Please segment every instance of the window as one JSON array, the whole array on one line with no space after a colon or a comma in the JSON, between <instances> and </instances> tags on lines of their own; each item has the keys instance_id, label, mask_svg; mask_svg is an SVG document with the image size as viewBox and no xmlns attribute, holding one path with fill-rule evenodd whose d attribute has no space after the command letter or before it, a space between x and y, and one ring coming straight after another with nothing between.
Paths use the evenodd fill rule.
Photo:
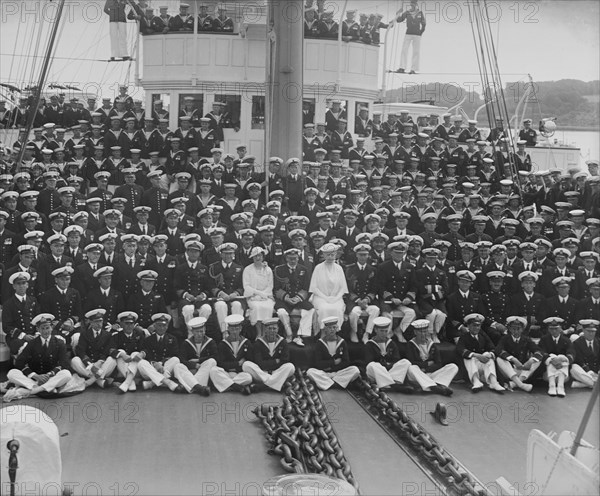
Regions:
<instances>
[{"instance_id":1,"label":"window","mask_svg":"<svg viewBox=\"0 0 600 496\"><path fill-rule=\"evenodd\" d=\"M251 129L265 129L265 96L252 96L252 112Z\"/></svg>"},{"instance_id":2,"label":"window","mask_svg":"<svg viewBox=\"0 0 600 496\"><path fill-rule=\"evenodd\" d=\"M200 118L202 118L204 114L203 108L204 104L204 94L179 94L179 103L178 107L179 117L186 116L190 116L192 119L192 123L193 127L200 127Z\"/></svg>"},{"instance_id":3,"label":"window","mask_svg":"<svg viewBox=\"0 0 600 496\"><path fill-rule=\"evenodd\" d=\"M241 95L220 95L216 94L214 101L217 102L221 102L226 104L223 111L222 128L240 128L241 100Z\"/></svg>"},{"instance_id":4,"label":"window","mask_svg":"<svg viewBox=\"0 0 600 496\"><path fill-rule=\"evenodd\" d=\"M311 123L315 123L315 98L304 98L303 101L303 125Z\"/></svg>"}]
</instances>

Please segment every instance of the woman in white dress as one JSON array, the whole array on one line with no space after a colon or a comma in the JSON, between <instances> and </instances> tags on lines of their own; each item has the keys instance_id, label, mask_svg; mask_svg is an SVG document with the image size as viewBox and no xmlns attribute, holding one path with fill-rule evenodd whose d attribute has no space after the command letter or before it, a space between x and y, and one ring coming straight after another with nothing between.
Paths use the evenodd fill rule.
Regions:
<instances>
[{"instance_id":1,"label":"woman in white dress","mask_svg":"<svg viewBox=\"0 0 600 496\"><path fill-rule=\"evenodd\" d=\"M342 325L344 316L345 304L343 299L344 295L348 293L348 288L344 271L340 265L335 262L338 249L338 246L332 243L327 243L322 247L321 251L324 257L324 261L316 266L313 272L308 292L312 293L311 301L318 315L318 321L322 324L323 320L333 316L338 317L338 326Z\"/></svg>"},{"instance_id":2,"label":"woman in white dress","mask_svg":"<svg viewBox=\"0 0 600 496\"><path fill-rule=\"evenodd\" d=\"M275 303L273 293L273 274L271 269L264 260L266 252L262 247L254 247L250 253L250 258L254 261L243 270L243 278L244 296L247 300L249 311L249 317L251 325L256 325L259 338L262 334L262 321L273 316Z\"/></svg>"}]
</instances>

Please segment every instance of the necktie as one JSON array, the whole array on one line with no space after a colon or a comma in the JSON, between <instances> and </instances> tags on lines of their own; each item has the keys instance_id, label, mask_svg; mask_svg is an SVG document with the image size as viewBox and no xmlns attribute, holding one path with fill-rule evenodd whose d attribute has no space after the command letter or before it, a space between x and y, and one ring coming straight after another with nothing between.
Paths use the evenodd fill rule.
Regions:
<instances>
[{"instance_id":1,"label":"necktie","mask_svg":"<svg viewBox=\"0 0 600 496\"><path fill-rule=\"evenodd\" d=\"M589 342L588 343L589 349L593 351L593 342L591 341Z\"/></svg>"},{"instance_id":2,"label":"necktie","mask_svg":"<svg viewBox=\"0 0 600 496\"><path fill-rule=\"evenodd\" d=\"M96 265L93 265L92 267L92 271L96 271L97 269Z\"/></svg>"},{"instance_id":3,"label":"necktie","mask_svg":"<svg viewBox=\"0 0 600 496\"><path fill-rule=\"evenodd\" d=\"M142 234L146 235L147 233L147 229L145 225L142 229Z\"/></svg>"},{"instance_id":4,"label":"necktie","mask_svg":"<svg viewBox=\"0 0 600 496\"><path fill-rule=\"evenodd\" d=\"M131 260L130 258L129 264L132 269L134 266L134 262L133 257Z\"/></svg>"},{"instance_id":5,"label":"necktie","mask_svg":"<svg viewBox=\"0 0 600 496\"><path fill-rule=\"evenodd\" d=\"M99 334L98 330L97 332L96 330L94 333L94 339L97 339Z\"/></svg>"},{"instance_id":6,"label":"necktie","mask_svg":"<svg viewBox=\"0 0 600 496\"><path fill-rule=\"evenodd\" d=\"M46 351L48 348L48 340L44 340L43 345L43 347Z\"/></svg>"}]
</instances>

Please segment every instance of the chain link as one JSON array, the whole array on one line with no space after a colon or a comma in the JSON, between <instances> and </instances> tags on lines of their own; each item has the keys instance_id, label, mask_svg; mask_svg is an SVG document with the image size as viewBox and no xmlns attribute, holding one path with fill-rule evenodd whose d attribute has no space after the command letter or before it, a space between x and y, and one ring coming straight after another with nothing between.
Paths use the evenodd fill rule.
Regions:
<instances>
[{"instance_id":1,"label":"chain link","mask_svg":"<svg viewBox=\"0 0 600 496\"><path fill-rule=\"evenodd\" d=\"M260 419L265 431L265 436L270 446L268 452L279 457L282 467L288 472L326 474L348 482L358 489L358 485L353 476L352 471L334 431L321 398L313 383L306 378L303 372L299 371L296 375L286 382L284 389L284 397L281 406L263 405L252 412Z\"/></svg>"},{"instance_id":2,"label":"chain link","mask_svg":"<svg viewBox=\"0 0 600 496\"><path fill-rule=\"evenodd\" d=\"M459 464L457 460L442 447L422 426L412 419L383 391L361 378L357 382L359 386L358 395L365 399L374 411L370 412L379 420L386 420L402 438L407 440L422 458L438 475L443 485L453 494L478 496L489 495L489 491Z\"/></svg>"}]
</instances>

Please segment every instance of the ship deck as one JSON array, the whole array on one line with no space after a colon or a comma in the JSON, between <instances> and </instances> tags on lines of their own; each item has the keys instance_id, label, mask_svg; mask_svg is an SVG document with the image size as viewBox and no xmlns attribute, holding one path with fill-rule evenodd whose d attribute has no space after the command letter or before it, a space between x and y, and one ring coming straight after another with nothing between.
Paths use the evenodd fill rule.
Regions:
<instances>
[{"instance_id":1,"label":"ship deck","mask_svg":"<svg viewBox=\"0 0 600 496\"><path fill-rule=\"evenodd\" d=\"M40 408L56 422L62 437L63 482L74 488L74 494L126 494L151 495L231 494L260 495L263 481L284 473L277 457L269 455L262 425L255 418L251 410L263 403L279 404L281 396L274 392L262 392L248 397L232 393L212 394L208 399L193 395L176 395L162 390L140 391L119 396L112 390L91 389L81 395L55 400L28 399L21 402ZM590 390L568 390L566 399L548 398L541 384L531 393L509 392L501 396L485 391L473 396L465 384L457 384L453 398L441 398L437 396L391 394L401 407L428 430L441 444L492 490L496 478L503 476L523 493L530 494L526 479L526 457L527 437L532 428L545 432L576 431L590 396ZM438 494L439 490L347 392L338 390L323 392L323 399L343 449L363 495ZM448 409L449 426L445 427L435 422L429 413L438 401L444 401ZM600 431L597 421L591 420L584 437L593 444L599 445ZM598 419L599 413L597 404L591 418Z\"/></svg>"}]
</instances>

